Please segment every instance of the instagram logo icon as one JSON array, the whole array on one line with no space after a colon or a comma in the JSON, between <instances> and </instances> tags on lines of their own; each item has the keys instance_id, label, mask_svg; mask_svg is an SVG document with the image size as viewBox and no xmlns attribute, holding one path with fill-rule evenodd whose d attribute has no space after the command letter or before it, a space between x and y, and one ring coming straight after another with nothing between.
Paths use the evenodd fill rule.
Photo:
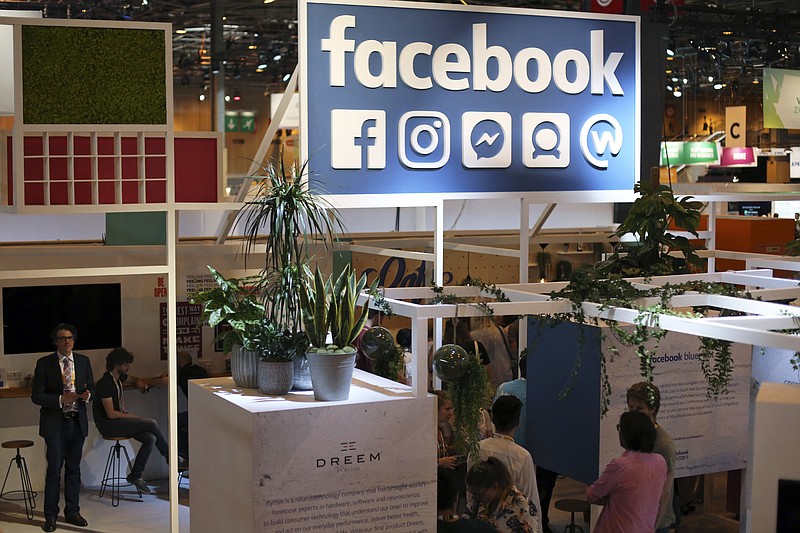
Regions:
<instances>
[{"instance_id":1,"label":"instagram logo icon","mask_svg":"<svg viewBox=\"0 0 800 533\"><path fill-rule=\"evenodd\" d=\"M449 159L450 153L450 124L448 119L443 113L434 111L410 111L401 116L398 128L398 154L401 161L408 168L434 169L443 167Z\"/></svg>"}]
</instances>

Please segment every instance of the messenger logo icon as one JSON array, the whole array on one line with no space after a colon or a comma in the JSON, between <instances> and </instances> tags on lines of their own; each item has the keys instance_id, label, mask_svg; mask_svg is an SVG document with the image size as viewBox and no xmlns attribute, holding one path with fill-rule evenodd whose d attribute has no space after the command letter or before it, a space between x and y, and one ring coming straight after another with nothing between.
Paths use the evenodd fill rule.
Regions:
<instances>
[{"instance_id":1,"label":"messenger logo icon","mask_svg":"<svg viewBox=\"0 0 800 533\"><path fill-rule=\"evenodd\" d=\"M529 168L567 168L570 163L570 116L564 113L524 113L522 123L522 146L523 164Z\"/></svg>"},{"instance_id":2,"label":"messenger logo icon","mask_svg":"<svg viewBox=\"0 0 800 533\"><path fill-rule=\"evenodd\" d=\"M462 162L465 168L508 168L511 164L512 159L511 142L512 118L509 113L501 112L465 112L462 116Z\"/></svg>"},{"instance_id":3,"label":"messenger logo icon","mask_svg":"<svg viewBox=\"0 0 800 533\"><path fill-rule=\"evenodd\" d=\"M347 169L351 170L368 169L382 169L386 167L386 113L382 110L368 110L334 109L331 112L331 166L335 169Z\"/></svg>"}]
</instances>

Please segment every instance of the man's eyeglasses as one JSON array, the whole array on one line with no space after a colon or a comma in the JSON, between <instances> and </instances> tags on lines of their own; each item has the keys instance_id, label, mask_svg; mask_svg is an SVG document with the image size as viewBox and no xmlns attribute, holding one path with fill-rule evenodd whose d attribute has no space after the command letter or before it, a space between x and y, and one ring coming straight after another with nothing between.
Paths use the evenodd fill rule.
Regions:
<instances>
[{"instance_id":1,"label":"man's eyeglasses","mask_svg":"<svg viewBox=\"0 0 800 533\"><path fill-rule=\"evenodd\" d=\"M59 342L70 342L74 341L74 337L72 336L58 336L60 337L56 337L56 341Z\"/></svg>"}]
</instances>

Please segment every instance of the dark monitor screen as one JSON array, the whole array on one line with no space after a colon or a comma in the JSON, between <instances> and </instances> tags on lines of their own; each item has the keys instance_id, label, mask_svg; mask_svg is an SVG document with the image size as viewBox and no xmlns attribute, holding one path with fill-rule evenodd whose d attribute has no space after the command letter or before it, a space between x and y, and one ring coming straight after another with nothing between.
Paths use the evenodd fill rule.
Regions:
<instances>
[{"instance_id":1,"label":"dark monitor screen","mask_svg":"<svg viewBox=\"0 0 800 533\"><path fill-rule=\"evenodd\" d=\"M624 222L628 215L633 203L613 203L613 223L620 224Z\"/></svg>"},{"instance_id":2,"label":"dark monitor screen","mask_svg":"<svg viewBox=\"0 0 800 533\"><path fill-rule=\"evenodd\" d=\"M778 504L776 532L795 532L800 531L800 481L780 479L778 493Z\"/></svg>"},{"instance_id":3,"label":"dark monitor screen","mask_svg":"<svg viewBox=\"0 0 800 533\"><path fill-rule=\"evenodd\" d=\"M122 345L121 308L121 288L119 283L100 284L10 287L2 287L3 328L3 350L5 355L31 353L52 352L55 348L50 336L51 329L61 322L75 325L78 331L75 350L110 349Z\"/></svg>"},{"instance_id":4,"label":"dark monitor screen","mask_svg":"<svg viewBox=\"0 0 800 533\"><path fill-rule=\"evenodd\" d=\"M728 202L728 213L736 213L745 216L766 216L770 214L772 209L772 204L768 201L764 202Z\"/></svg>"}]
</instances>

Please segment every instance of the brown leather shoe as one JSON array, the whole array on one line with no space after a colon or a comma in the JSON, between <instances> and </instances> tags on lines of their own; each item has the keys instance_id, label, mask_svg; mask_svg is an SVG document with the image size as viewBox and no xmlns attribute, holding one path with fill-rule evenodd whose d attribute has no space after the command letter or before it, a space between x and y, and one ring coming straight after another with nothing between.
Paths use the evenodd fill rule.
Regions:
<instances>
[{"instance_id":1,"label":"brown leather shoe","mask_svg":"<svg viewBox=\"0 0 800 533\"><path fill-rule=\"evenodd\" d=\"M88 526L88 521L79 514L81 513L77 513L69 515L65 515L65 521L70 524L75 526L84 527Z\"/></svg>"}]
</instances>

